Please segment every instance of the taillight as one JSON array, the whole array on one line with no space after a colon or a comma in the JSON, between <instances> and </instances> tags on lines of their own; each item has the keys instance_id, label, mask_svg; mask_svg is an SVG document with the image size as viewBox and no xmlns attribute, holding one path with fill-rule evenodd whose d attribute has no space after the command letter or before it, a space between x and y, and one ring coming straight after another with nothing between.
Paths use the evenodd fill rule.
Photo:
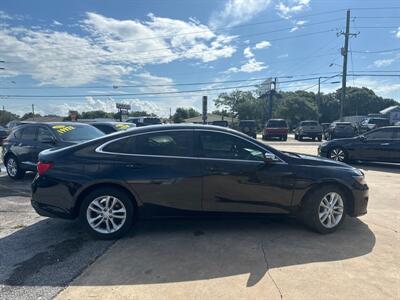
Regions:
<instances>
[{"instance_id":1,"label":"taillight","mask_svg":"<svg viewBox=\"0 0 400 300\"><path fill-rule=\"evenodd\" d=\"M37 164L37 169L39 176L43 176L48 170L52 168L54 164L49 162L48 163L40 162L40 160Z\"/></svg>"}]
</instances>

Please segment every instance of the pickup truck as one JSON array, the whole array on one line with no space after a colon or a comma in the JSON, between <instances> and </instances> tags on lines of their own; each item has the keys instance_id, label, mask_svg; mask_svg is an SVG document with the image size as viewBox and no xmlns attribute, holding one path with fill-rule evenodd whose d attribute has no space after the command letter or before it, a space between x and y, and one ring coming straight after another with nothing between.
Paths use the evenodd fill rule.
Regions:
<instances>
[{"instance_id":1,"label":"pickup truck","mask_svg":"<svg viewBox=\"0 0 400 300\"><path fill-rule=\"evenodd\" d=\"M316 121L312 121L308 120L310 121L304 121L300 122L298 127L294 130L295 135L295 139L301 141L305 137L313 139L318 139L318 141L322 141L323 130L322 126Z\"/></svg>"}]
</instances>

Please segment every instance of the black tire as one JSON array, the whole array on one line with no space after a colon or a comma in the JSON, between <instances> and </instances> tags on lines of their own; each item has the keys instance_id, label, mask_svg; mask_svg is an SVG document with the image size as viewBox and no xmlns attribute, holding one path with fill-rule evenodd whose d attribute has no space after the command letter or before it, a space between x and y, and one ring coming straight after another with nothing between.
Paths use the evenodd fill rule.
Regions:
<instances>
[{"instance_id":1,"label":"black tire","mask_svg":"<svg viewBox=\"0 0 400 300\"><path fill-rule=\"evenodd\" d=\"M298 140L298 135L296 133L294 136L295 141L296 140Z\"/></svg>"},{"instance_id":2,"label":"black tire","mask_svg":"<svg viewBox=\"0 0 400 300\"><path fill-rule=\"evenodd\" d=\"M322 140L322 136L318 136L318 141L321 142Z\"/></svg>"},{"instance_id":3,"label":"black tire","mask_svg":"<svg viewBox=\"0 0 400 300\"><path fill-rule=\"evenodd\" d=\"M300 141L304 140L303 139L303 138L300 134L298 137L299 142Z\"/></svg>"},{"instance_id":4,"label":"black tire","mask_svg":"<svg viewBox=\"0 0 400 300\"><path fill-rule=\"evenodd\" d=\"M285 136L281 139L283 139L283 141L287 141L287 136Z\"/></svg>"},{"instance_id":5,"label":"black tire","mask_svg":"<svg viewBox=\"0 0 400 300\"><path fill-rule=\"evenodd\" d=\"M6 159L5 161L5 165L7 173L10 178L15 180L23 178L26 172L23 170L22 170L20 166L17 158L13 155L9 155ZM8 164L14 162L13 166L14 165L16 169L16 171L11 170L11 166Z\"/></svg>"},{"instance_id":6,"label":"black tire","mask_svg":"<svg viewBox=\"0 0 400 300\"><path fill-rule=\"evenodd\" d=\"M345 194L341 188L335 185L325 185L309 194L303 201L301 210L299 215L303 223L312 230L322 234L326 234L334 232L342 225L345 219L347 210L347 205L348 201ZM337 224L330 228L323 224L319 216L321 209L320 205L324 197L330 193L335 193L340 195L343 204L342 213L341 217Z\"/></svg>"},{"instance_id":7,"label":"black tire","mask_svg":"<svg viewBox=\"0 0 400 300\"><path fill-rule=\"evenodd\" d=\"M348 156L348 154L346 150L339 146L335 146L328 150L327 157L333 160L341 162L347 162L349 161ZM343 155L341 154L342 152L343 154ZM342 159L340 158L343 157ZM334 158L335 157L337 158Z\"/></svg>"},{"instance_id":8,"label":"black tire","mask_svg":"<svg viewBox=\"0 0 400 300\"><path fill-rule=\"evenodd\" d=\"M266 140L266 136L264 135L262 135L262 140Z\"/></svg>"},{"instance_id":9,"label":"black tire","mask_svg":"<svg viewBox=\"0 0 400 300\"><path fill-rule=\"evenodd\" d=\"M100 239L108 240L117 239L125 235L130 229L134 221L135 209L134 200L130 194L121 189L110 187L105 187L96 189L88 194L84 199L81 205L80 209L79 218L83 226L88 233L94 237ZM104 196L110 196L118 199L124 206L126 212L126 216L122 226L117 230L113 232L107 233L103 233L95 230L89 223L87 214L89 206L94 200ZM119 209L123 206L118 203L117 204L120 206L116 207ZM116 217L115 221L116 223L118 219ZM105 224L104 220L101 224Z\"/></svg>"}]
</instances>

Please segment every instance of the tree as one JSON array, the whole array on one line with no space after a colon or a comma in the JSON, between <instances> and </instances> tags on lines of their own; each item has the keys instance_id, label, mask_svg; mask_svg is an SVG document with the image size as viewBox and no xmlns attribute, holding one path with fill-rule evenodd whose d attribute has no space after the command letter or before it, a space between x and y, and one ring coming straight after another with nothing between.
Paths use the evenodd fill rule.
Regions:
<instances>
[{"instance_id":1,"label":"tree","mask_svg":"<svg viewBox=\"0 0 400 300\"><path fill-rule=\"evenodd\" d=\"M156 117L156 115L152 113L149 113L145 111L133 111L129 113L129 117L140 117L147 116Z\"/></svg>"},{"instance_id":2,"label":"tree","mask_svg":"<svg viewBox=\"0 0 400 300\"><path fill-rule=\"evenodd\" d=\"M252 92L250 91L244 91L236 90L230 93L221 93L214 101L215 106L218 108L226 109L229 114L230 112L230 116L237 117L239 113L240 104L241 105L247 102L255 99Z\"/></svg>"},{"instance_id":3,"label":"tree","mask_svg":"<svg viewBox=\"0 0 400 300\"><path fill-rule=\"evenodd\" d=\"M200 114L199 112L192 108L187 108L189 109L183 108L177 108L176 111L172 117L173 122L176 123L182 123L186 119L199 116Z\"/></svg>"},{"instance_id":4,"label":"tree","mask_svg":"<svg viewBox=\"0 0 400 300\"><path fill-rule=\"evenodd\" d=\"M19 116L10 112L5 110L1 110L0 113L0 125L4 126L5 125L11 121L13 120L17 120L19 117Z\"/></svg>"},{"instance_id":5,"label":"tree","mask_svg":"<svg viewBox=\"0 0 400 300\"><path fill-rule=\"evenodd\" d=\"M25 113L21 118L21 120L25 120L35 117L41 117L41 115L39 114L32 115L34 114L31 112L28 113Z\"/></svg>"}]
</instances>

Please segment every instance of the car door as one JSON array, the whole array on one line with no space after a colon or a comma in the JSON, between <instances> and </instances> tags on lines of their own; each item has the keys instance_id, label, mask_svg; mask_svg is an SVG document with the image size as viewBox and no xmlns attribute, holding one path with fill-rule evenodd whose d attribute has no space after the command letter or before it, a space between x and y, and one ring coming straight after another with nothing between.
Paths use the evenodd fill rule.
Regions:
<instances>
[{"instance_id":1,"label":"car door","mask_svg":"<svg viewBox=\"0 0 400 300\"><path fill-rule=\"evenodd\" d=\"M165 130L134 135L114 142L104 147L102 152L114 154L101 160L106 169L102 170L111 178L120 178L129 184L138 196L140 202L144 204L146 208L157 209L162 207L176 209L201 211L201 192L200 161L193 156L193 130Z\"/></svg>"},{"instance_id":2,"label":"car door","mask_svg":"<svg viewBox=\"0 0 400 300\"><path fill-rule=\"evenodd\" d=\"M390 160L392 162L400 163L400 127L393 127L392 129L394 132L390 147L391 151Z\"/></svg>"},{"instance_id":3,"label":"car door","mask_svg":"<svg viewBox=\"0 0 400 300\"><path fill-rule=\"evenodd\" d=\"M250 212L264 213L269 212L286 212L291 203L294 181L294 174L289 165L280 159L272 163L265 163L263 156L268 151L257 144L232 134L214 131L196 130L198 154L202 161L203 193L203 207L205 211Z\"/></svg>"},{"instance_id":4,"label":"car door","mask_svg":"<svg viewBox=\"0 0 400 300\"><path fill-rule=\"evenodd\" d=\"M359 159L363 160L378 161L391 161L393 154L393 150L394 142L393 138L394 134L394 130L391 128L384 128L371 131L365 134L365 138L360 145L359 155Z\"/></svg>"},{"instance_id":5,"label":"car door","mask_svg":"<svg viewBox=\"0 0 400 300\"><path fill-rule=\"evenodd\" d=\"M22 165L25 169L34 170L36 169L36 160L37 158L35 154L36 143L37 133L37 126L30 125L23 128L20 141L16 145L16 149L18 149L17 159Z\"/></svg>"}]
</instances>

